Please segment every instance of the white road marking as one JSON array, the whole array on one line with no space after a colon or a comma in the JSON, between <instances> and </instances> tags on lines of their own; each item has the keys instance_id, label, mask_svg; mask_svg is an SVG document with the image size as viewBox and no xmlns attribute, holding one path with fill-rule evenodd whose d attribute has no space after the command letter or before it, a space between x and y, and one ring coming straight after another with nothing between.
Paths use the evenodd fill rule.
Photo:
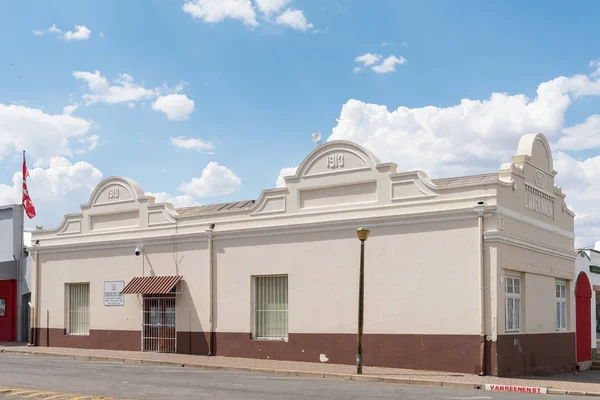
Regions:
<instances>
[{"instance_id":1,"label":"white road marking","mask_svg":"<svg viewBox=\"0 0 600 400\"><path fill-rule=\"evenodd\" d=\"M475 397L438 397L442 399L457 400L487 400L492 399L492 397L482 396L479 396Z\"/></svg>"}]
</instances>

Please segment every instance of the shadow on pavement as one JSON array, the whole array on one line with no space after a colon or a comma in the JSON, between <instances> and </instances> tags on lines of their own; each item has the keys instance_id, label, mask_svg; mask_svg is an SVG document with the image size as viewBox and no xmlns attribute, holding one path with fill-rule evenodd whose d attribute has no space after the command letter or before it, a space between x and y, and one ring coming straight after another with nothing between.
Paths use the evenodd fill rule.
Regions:
<instances>
[{"instance_id":1,"label":"shadow on pavement","mask_svg":"<svg viewBox=\"0 0 600 400\"><path fill-rule=\"evenodd\" d=\"M571 382L594 383L600 383L600 371L592 370L585 370L587 371L573 372L567 372L544 376L524 377L520 379L543 381L554 381Z\"/></svg>"}]
</instances>

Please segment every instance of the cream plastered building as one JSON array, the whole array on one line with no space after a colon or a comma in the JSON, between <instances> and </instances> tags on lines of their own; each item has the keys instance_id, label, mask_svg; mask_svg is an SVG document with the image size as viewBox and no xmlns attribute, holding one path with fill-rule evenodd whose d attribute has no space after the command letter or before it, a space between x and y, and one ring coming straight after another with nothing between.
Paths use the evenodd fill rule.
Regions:
<instances>
[{"instance_id":1,"label":"cream plastered building","mask_svg":"<svg viewBox=\"0 0 600 400\"><path fill-rule=\"evenodd\" d=\"M286 187L263 190L257 200L177 209L170 204L156 204L133 180L113 176L99 183L79 213L66 215L58 228L33 231L34 255L33 338L36 345L172 352L352 364L356 363L360 244L355 231L360 225L371 229L365 252L364 365L419 368L508 376L570 370L575 366L573 213L565 205L565 195L554 184L553 160L547 139L541 133L522 136L513 159L491 174L432 180L421 171L398 172L394 163L381 163L373 153L353 143L335 140L319 146L304 159L294 176L285 177ZM564 318L556 318L556 303L564 302Z\"/></svg>"}]
</instances>

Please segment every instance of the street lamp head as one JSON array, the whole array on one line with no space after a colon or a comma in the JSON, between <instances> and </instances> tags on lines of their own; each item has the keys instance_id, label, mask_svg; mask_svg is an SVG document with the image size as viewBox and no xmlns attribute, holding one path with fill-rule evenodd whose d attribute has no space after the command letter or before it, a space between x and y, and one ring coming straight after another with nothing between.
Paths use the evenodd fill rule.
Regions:
<instances>
[{"instance_id":1,"label":"street lamp head","mask_svg":"<svg viewBox=\"0 0 600 400\"><path fill-rule=\"evenodd\" d=\"M370 232L370 230L363 226L359 228L358 228L356 232L357 232L357 236L360 241L363 242L367 240L369 236Z\"/></svg>"}]
</instances>

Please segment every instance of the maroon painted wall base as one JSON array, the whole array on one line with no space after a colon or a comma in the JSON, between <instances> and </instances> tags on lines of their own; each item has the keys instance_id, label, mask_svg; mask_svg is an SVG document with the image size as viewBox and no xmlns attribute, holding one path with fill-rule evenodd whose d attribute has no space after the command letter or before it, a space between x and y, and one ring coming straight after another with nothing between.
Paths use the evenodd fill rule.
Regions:
<instances>
[{"instance_id":1,"label":"maroon painted wall base","mask_svg":"<svg viewBox=\"0 0 600 400\"><path fill-rule=\"evenodd\" d=\"M480 335L412 335L390 334L365 334L363 338L363 360L365 366L380 366L419 369L428 369L453 372L479 373L479 359ZM324 354L330 363L356 365L357 334L308 334L290 333L287 342L251 340L251 333L224 333L218 332L216 342L217 355L223 356L315 362L320 362L320 355Z\"/></svg>"},{"instance_id":2,"label":"maroon painted wall base","mask_svg":"<svg viewBox=\"0 0 600 400\"><path fill-rule=\"evenodd\" d=\"M66 335L66 329L52 329L40 328L34 330L34 337L37 338L37 345L43 347L61 347L93 349L139 351L141 346L141 333L137 331L109 330L90 330L90 334L85 336L75 335Z\"/></svg>"},{"instance_id":3,"label":"maroon painted wall base","mask_svg":"<svg viewBox=\"0 0 600 400\"><path fill-rule=\"evenodd\" d=\"M490 375L495 375L504 377L546 375L561 372L574 371L576 366L575 333L564 333L499 335L496 342L486 342L486 352L487 370Z\"/></svg>"},{"instance_id":4,"label":"maroon painted wall base","mask_svg":"<svg viewBox=\"0 0 600 400\"><path fill-rule=\"evenodd\" d=\"M363 344L363 358L365 366L379 366L442 371L475 374L480 373L480 335L413 335L391 334L365 334ZM496 342L486 341L486 374L497 376L512 376L541 375L575 370L575 333L556 333L549 334L501 335ZM328 359L328 363L355 365L357 341L357 336L353 334L320 334L290 333L287 341L268 341L252 340L251 333L230 333L216 332L215 337L215 355L222 356L294 361L319 362L322 354ZM89 336L67 336L64 329L45 329L34 330L40 346L140 351L141 336L139 331L124 331L92 330ZM177 332L177 352L181 354L208 355L209 332Z\"/></svg>"}]
</instances>

